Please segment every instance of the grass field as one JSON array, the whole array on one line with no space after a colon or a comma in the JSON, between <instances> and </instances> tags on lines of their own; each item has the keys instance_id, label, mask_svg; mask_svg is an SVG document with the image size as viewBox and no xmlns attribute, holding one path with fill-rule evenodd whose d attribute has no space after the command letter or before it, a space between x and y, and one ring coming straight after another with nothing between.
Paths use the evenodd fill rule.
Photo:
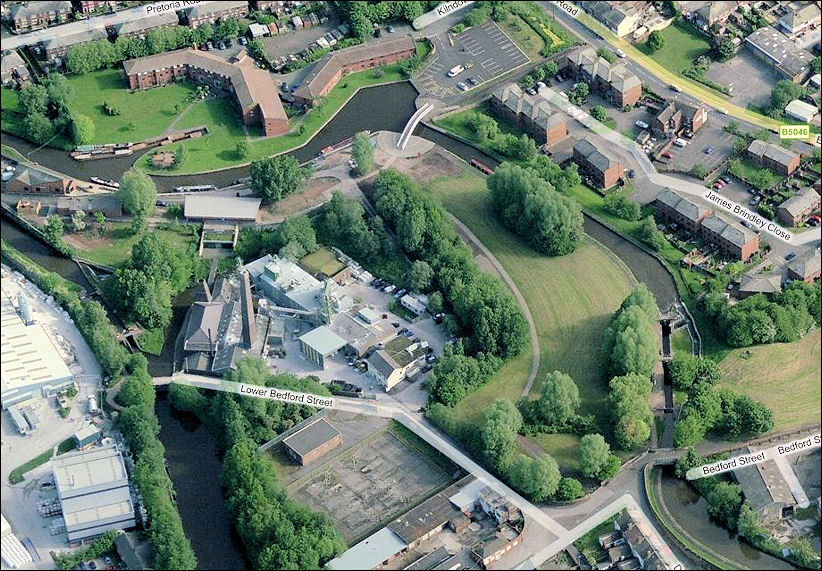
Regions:
<instances>
[{"instance_id":1,"label":"grass field","mask_svg":"<svg viewBox=\"0 0 822 571\"><path fill-rule=\"evenodd\" d=\"M341 270L346 266L339 261L333 251L328 248L322 246L315 251L299 260L300 264L313 273L320 272L329 278Z\"/></svg>"},{"instance_id":2,"label":"grass field","mask_svg":"<svg viewBox=\"0 0 822 571\"><path fill-rule=\"evenodd\" d=\"M660 31L664 41L663 47L655 52L648 47L647 42L637 44L637 49L670 71L682 76L682 70L691 67L694 59L710 50L710 43L683 24L674 24Z\"/></svg>"},{"instance_id":3,"label":"grass field","mask_svg":"<svg viewBox=\"0 0 822 571\"><path fill-rule=\"evenodd\" d=\"M181 110L187 106L193 90L188 83L176 83L164 87L132 92L127 89L119 69L106 69L79 76L75 75L69 76L69 81L75 91L72 106L72 113L79 113L89 116L95 124L95 134L92 143L104 143L138 141L162 134ZM119 109L122 114L111 116L106 114L103 110L104 101Z\"/></svg>"},{"instance_id":4,"label":"grass field","mask_svg":"<svg viewBox=\"0 0 822 571\"><path fill-rule=\"evenodd\" d=\"M673 334L670 339L671 341L671 347L674 355L683 354L689 354L693 353L693 345L687 329L680 329Z\"/></svg>"},{"instance_id":5,"label":"grass field","mask_svg":"<svg viewBox=\"0 0 822 571\"><path fill-rule=\"evenodd\" d=\"M732 350L719 364L723 375L721 386L728 387L762 402L773 410L775 418L774 432L820 421L820 376L822 369L820 364L822 335L818 329L798 342L787 344L772 344Z\"/></svg>"},{"instance_id":6,"label":"grass field","mask_svg":"<svg viewBox=\"0 0 822 571\"><path fill-rule=\"evenodd\" d=\"M64 235L64 239L77 250L79 256L92 262L108 266L118 266L125 262L130 256L132 246L138 241L139 237L131 232L130 224L123 222L113 222L107 236L90 238L80 235L68 233ZM169 230L159 230L153 229L152 232L160 234L176 247L187 249L194 240L193 236Z\"/></svg>"},{"instance_id":7,"label":"grass field","mask_svg":"<svg viewBox=\"0 0 822 571\"><path fill-rule=\"evenodd\" d=\"M539 434L532 438L538 444L557 461L559 465L567 471L576 472L573 477L581 477L580 471L581 467L578 455L578 449L580 441L580 437L572 434Z\"/></svg>"},{"instance_id":8,"label":"grass field","mask_svg":"<svg viewBox=\"0 0 822 571\"><path fill-rule=\"evenodd\" d=\"M602 418L607 414L605 403L608 388L601 374L601 334L615 310L632 288L632 277L605 252L592 242L586 242L575 252L567 256L552 258L537 253L500 225L492 212L484 178L468 170L460 178L438 179L429 184L431 191L442 200L447 209L464 222L493 253L509 273L523 294L535 321L541 352L539 376L532 389L531 396L538 394L540 378L550 371L559 370L569 373L578 384L583 404L581 412L594 414ZM507 387L488 386L464 400L458 407L469 415L500 395L515 401L521 396L515 388L524 386L524 382L516 382L508 375ZM529 369L528 365L520 365L517 371L527 376Z\"/></svg>"},{"instance_id":9,"label":"grass field","mask_svg":"<svg viewBox=\"0 0 822 571\"><path fill-rule=\"evenodd\" d=\"M540 58L540 51L545 46L545 42L521 17L514 15L510 15L505 21L499 23L500 27L531 60ZM560 43L562 41L557 38Z\"/></svg>"},{"instance_id":10,"label":"grass field","mask_svg":"<svg viewBox=\"0 0 822 571\"><path fill-rule=\"evenodd\" d=\"M146 353L157 356L161 355L165 340L165 330L161 328L156 328L154 329L143 329L143 333L139 338L140 349Z\"/></svg>"},{"instance_id":11,"label":"grass field","mask_svg":"<svg viewBox=\"0 0 822 571\"><path fill-rule=\"evenodd\" d=\"M15 484L24 480L24 474L48 462L52 457L53 449L50 448L34 458L12 470L9 475L9 480L10 484ZM69 452L75 448L75 441L73 437L69 437L58 444L57 453L59 455Z\"/></svg>"}]
</instances>

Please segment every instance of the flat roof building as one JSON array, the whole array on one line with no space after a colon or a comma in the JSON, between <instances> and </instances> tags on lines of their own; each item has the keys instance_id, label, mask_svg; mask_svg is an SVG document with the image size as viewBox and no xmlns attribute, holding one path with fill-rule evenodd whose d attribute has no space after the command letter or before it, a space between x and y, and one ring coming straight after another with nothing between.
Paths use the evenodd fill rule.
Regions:
<instances>
[{"instance_id":1,"label":"flat roof building","mask_svg":"<svg viewBox=\"0 0 822 571\"><path fill-rule=\"evenodd\" d=\"M282 441L287 453L302 466L308 465L330 451L343 443L342 435L339 431L324 419L320 418L287 437Z\"/></svg>"},{"instance_id":2,"label":"flat roof building","mask_svg":"<svg viewBox=\"0 0 822 571\"><path fill-rule=\"evenodd\" d=\"M450 522L465 519L465 515L454 507L441 492L432 497L388 524L387 528L396 534L410 550L426 540L441 532Z\"/></svg>"},{"instance_id":3,"label":"flat roof building","mask_svg":"<svg viewBox=\"0 0 822 571\"><path fill-rule=\"evenodd\" d=\"M785 108L785 114L790 117L809 124L816 116L819 112L818 108L815 106L797 99L795 99L788 103L788 104Z\"/></svg>"},{"instance_id":4,"label":"flat roof building","mask_svg":"<svg viewBox=\"0 0 822 571\"><path fill-rule=\"evenodd\" d=\"M186 218L194 220L257 221L261 199L257 198L196 195L187 195L185 199L184 214Z\"/></svg>"},{"instance_id":5,"label":"flat roof building","mask_svg":"<svg viewBox=\"0 0 822 571\"><path fill-rule=\"evenodd\" d=\"M333 316L329 328L346 341L346 351L352 351L359 356L366 352L371 347L388 341L396 336L396 330L387 319L382 319L382 314L368 308L364 308L355 315L348 313L340 313ZM370 320L363 319L360 314L367 309Z\"/></svg>"},{"instance_id":6,"label":"flat roof building","mask_svg":"<svg viewBox=\"0 0 822 571\"><path fill-rule=\"evenodd\" d=\"M78 452L71 452L55 457L51 461L55 484L61 504L69 542L76 542L99 536L107 531L133 528L136 523L133 503L127 473L122 455L115 446L111 445Z\"/></svg>"},{"instance_id":7,"label":"flat roof building","mask_svg":"<svg viewBox=\"0 0 822 571\"><path fill-rule=\"evenodd\" d=\"M796 45L796 43L774 27L770 26L757 29L744 40L755 55L767 63L785 78L797 83L801 83L811 70L810 65L814 57L810 52Z\"/></svg>"},{"instance_id":8,"label":"flat roof building","mask_svg":"<svg viewBox=\"0 0 822 571\"><path fill-rule=\"evenodd\" d=\"M325 369L326 360L337 354L342 348L346 346L347 341L335 333L331 328L326 325L322 325L299 337L300 349L302 354L321 368Z\"/></svg>"},{"instance_id":9,"label":"flat roof building","mask_svg":"<svg viewBox=\"0 0 822 571\"><path fill-rule=\"evenodd\" d=\"M36 396L49 396L72 385L75 380L63 358L42 325L33 321L28 325L14 306L10 297L10 280L6 277L2 281L2 294L0 300L2 307L2 318L0 324L0 335L2 351L0 358L0 383L2 387L2 409Z\"/></svg>"},{"instance_id":10,"label":"flat roof building","mask_svg":"<svg viewBox=\"0 0 822 571\"><path fill-rule=\"evenodd\" d=\"M258 293L271 299L277 306L293 309L311 314L317 314L320 310L324 288L322 283L295 263L287 259L276 256L267 255L244 266L249 272L251 280L254 284Z\"/></svg>"},{"instance_id":11,"label":"flat roof building","mask_svg":"<svg viewBox=\"0 0 822 571\"><path fill-rule=\"evenodd\" d=\"M10 568L21 568L33 562L32 556L16 536L10 524L7 520L4 515L0 514L0 551L4 564Z\"/></svg>"},{"instance_id":12,"label":"flat roof building","mask_svg":"<svg viewBox=\"0 0 822 571\"><path fill-rule=\"evenodd\" d=\"M370 570L382 565L386 565L398 554L407 548L403 540L386 526L346 551L326 564L326 569L338 571L359 570Z\"/></svg>"}]
</instances>

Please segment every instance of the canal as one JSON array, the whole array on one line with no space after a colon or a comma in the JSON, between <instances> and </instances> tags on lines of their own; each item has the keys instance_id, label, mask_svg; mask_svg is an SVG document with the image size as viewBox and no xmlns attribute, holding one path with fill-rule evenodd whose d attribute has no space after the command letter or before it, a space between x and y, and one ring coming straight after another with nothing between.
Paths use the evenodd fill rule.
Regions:
<instances>
[{"instance_id":1,"label":"canal","mask_svg":"<svg viewBox=\"0 0 822 571\"><path fill-rule=\"evenodd\" d=\"M685 481L677 478L674 472L674 467L662 467L661 492L660 500L666 504L668 511L679 525L696 539L708 547L728 558L754 570L792 570L797 568L784 560L771 556L756 549L739 539L735 535L711 521L707 509L707 502Z\"/></svg>"},{"instance_id":2,"label":"canal","mask_svg":"<svg viewBox=\"0 0 822 571\"><path fill-rule=\"evenodd\" d=\"M164 396L158 394L156 409L162 428L160 437L165 447L169 470L177 492L176 497L186 534L190 538L201 569L238 569L247 563L225 508L219 481L220 461L214 440L196 418L173 411ZM323 147L340 141L363 129L401 131L413 111L417 91L407 82L363 89L306 146L290 153L303 163L315 157ZM639 281L645 282L656 296L661 308L668 307L677 297L675 282L658 260L592 219L585 217L585 232L609 248L627 264ZM116 179L133 164L135 158L83 163L71 160L65 152L47 148L36 150L27 142L5 135L2 142L12 146L33 160L71 176L87 179L92 176ZM4 215L1 235L12 245L40 264L87 288L88 284L76 264L41 243L9 222ZM167 331L163 354L158 357L149 356L149 371L154 377L171 374L174 342L196 288L190 288L173 300L173 320ZM467 161L474 157L492 166L498 162L474 148L421 124L414 133L430 140ZM246 166L207 175L209 182L221 186L248 175ZM154 177L160 189L169 190L175 186L202 182L203 176ZM708 526L706 517L703 522L695 522L699 526Z\"/></svg>"}]
</instances>

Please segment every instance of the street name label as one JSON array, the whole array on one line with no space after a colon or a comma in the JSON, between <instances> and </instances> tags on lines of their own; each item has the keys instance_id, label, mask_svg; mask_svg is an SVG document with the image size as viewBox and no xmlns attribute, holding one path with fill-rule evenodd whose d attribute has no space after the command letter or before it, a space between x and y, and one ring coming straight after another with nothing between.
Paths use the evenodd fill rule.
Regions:
<instances>
[{"instance_id":1,"label":"street name label","mask_svg":"<svg viewBox=\"0 0 822 571\"><path fill-rule=\"evenodd\" d=\"M554 3L556 6L570 15L576 18L576 17L580 9L571 3L559 0L555 0Z\"/></svg>"},{"instance_id":2,"label":"street name label","mask_svg":"<svg viewBox=\"0 0 822 571\"><path fill-rule=\"evenodd\" d=\"M779 125L779 139L797 139L806 140L810 138L811 134L809 125L805 124L806 125Z\"/></svg>"},{"instance_id":3,"label":"street name label","mask_svg":"<svg viewBox=\"0 0 822 571\"><path fill-rule=\"evenodd\" d=\"M297 404L301 404L323 408L333 408L334 402L333 398L316 395L308 393L301 393L288 390L239 383L239 394L272 400Z\"/></svg>"},{"instance_id":4,"label":"street name label","mask_svg":"<svg viewBox=\"0 0 822 571\"><path fill-rule=\"evenodd\" d=\"M468 1L459 1L445 2L439 5L434 9L422 15L413 21L412 26L415 30L419 30L456 11L464 8L474 3L474 0Z\"/></svg>"},{"instance_id":5,"label":"street name label","mask_svg":"<svg viewBox=\"0 0 822 571\"><path fill-rule=\"evenodd\" d=\"M787 443L774 446L770 448L742 455L689 469L686 474L687 480L692 480L715 475L764 462L768 460L806 451L818 447L822 444L822 434L817 433L810 436Z\"/></svg>"},{"instance_id":6,"label":"street name label","mask_svg":"<svg viewBox=\"0 0 822 571\"><path fill-rule=\"evenodd\" d=\"M200 0L172 0L174 1L159 2L143 6L144 15L148 16L171 12L194 6L203 2Z\"/></svg>"},{"instance_id":7,"label":"street name label","mask_svg":"<svg viewBox=\"0 0 822 571\"><path fill-rule=\"evenodd\" d=\"M792 238L792 234L774 222L766 219L742 206L721 196L709 189L704 198L722 208L729 213L745 220L751 223L761 230L764 230L783 241L791 242Z\"/></svg>"}]
</instances>

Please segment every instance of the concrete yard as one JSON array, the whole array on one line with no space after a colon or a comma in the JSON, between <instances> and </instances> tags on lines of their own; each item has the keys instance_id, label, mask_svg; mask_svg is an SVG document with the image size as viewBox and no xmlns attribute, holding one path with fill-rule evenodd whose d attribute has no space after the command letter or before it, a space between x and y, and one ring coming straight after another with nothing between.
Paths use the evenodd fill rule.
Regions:
<instances>
[{"instance_id":1,"label":"concrete yard","mask_svg":"<svg viewBox=\"0 0 822 571\"><path fill-rule=\"evenodd\" d=\"M355 544L449 483L452 475L398 437L391 427L370 417L332 413L327 419L342 433L344 445L313 464L292 473L299 478L288 485L290 495L296 500L318 510L329 514L348 545ZM275 452L280 473L289 471L283 453ZM354 434L370 431L368 435L355 439Z\"/></svg>"}]
</instances>

